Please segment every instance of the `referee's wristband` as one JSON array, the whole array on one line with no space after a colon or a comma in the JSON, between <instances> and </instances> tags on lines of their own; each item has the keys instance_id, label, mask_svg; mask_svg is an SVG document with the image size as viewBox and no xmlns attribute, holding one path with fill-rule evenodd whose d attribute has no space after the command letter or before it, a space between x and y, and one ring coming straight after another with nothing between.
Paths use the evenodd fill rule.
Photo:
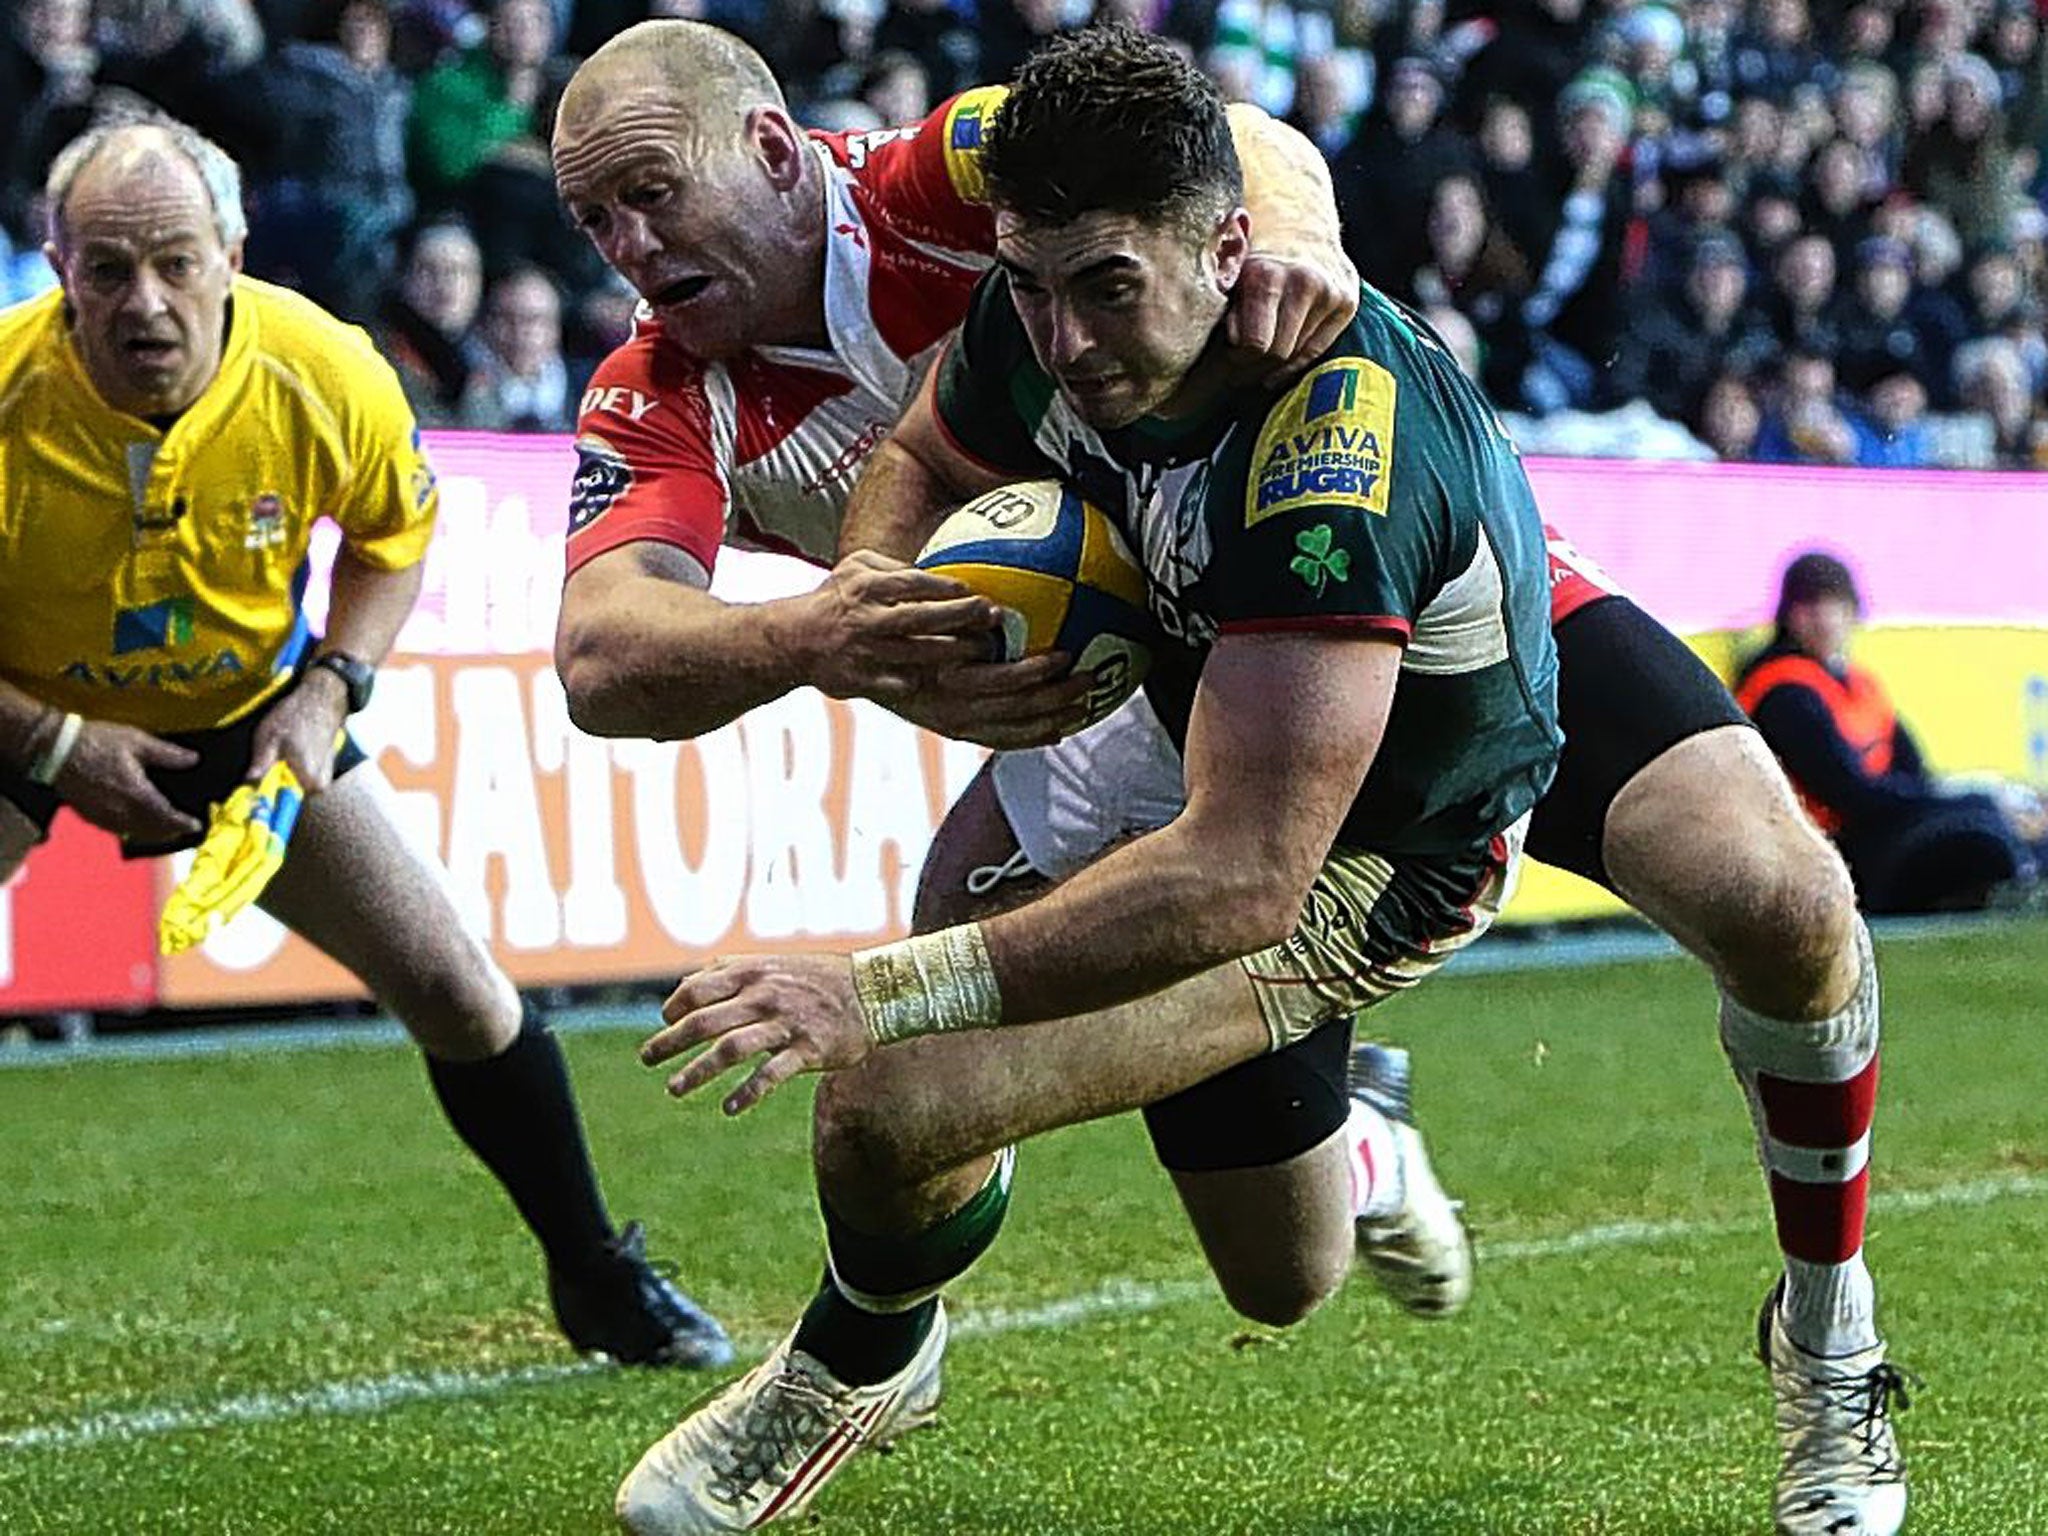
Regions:
<instances>
[{"instance_id":1,"label":"referee's wristband","mask_svg":"<svg viewBox=\"0 0 2048 1536\"><path fill-rule=\"evenodd\" d=\"M993 1027L1001 1023L1001 996L980 925L969 923L857 952L852 956L853 980L862 1012L876 1043L884 1045L918 1036Z\"/></svg>"},{"instance_id":2,"label":"referee's wristband","mask_svg":"<svg viewBox=\"0 0 2048 1536\"><path fill-rule=\"evenodd\" d=\"M83 728L84 720L77 712L66 712L48 747L27 767L26 776L30 782L42 787L52 786L75 749Z\"/></svg>"}]
</instances>

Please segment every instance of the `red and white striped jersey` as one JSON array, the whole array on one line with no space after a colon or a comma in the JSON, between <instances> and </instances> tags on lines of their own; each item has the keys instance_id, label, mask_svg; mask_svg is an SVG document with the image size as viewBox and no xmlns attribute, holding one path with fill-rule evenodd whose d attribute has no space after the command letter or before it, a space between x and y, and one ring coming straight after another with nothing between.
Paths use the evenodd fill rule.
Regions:
<instances>
[{"instance_id":1,"label":"red and white striped jersey","mask_svg":"<svg viewBox=\"0 0 2048 1536\"><path fill-rule=\"evenodd\" d=\"M566 570L637 539L682 547L710 572L721 544L793 554L823 564L833 563L844 506L864 460L897 422L932 356L965 313L974 283L990 262L994 247L993 219L982 201L979 157L983 126L1005 91L986 86L955 97L914 126L863 133L812 133L812 148L826 171L825 314L831 348L759 347L725 363L702 363L669 340L651 315L597 370L581 402Z\"/></svg>"}]
</instances>

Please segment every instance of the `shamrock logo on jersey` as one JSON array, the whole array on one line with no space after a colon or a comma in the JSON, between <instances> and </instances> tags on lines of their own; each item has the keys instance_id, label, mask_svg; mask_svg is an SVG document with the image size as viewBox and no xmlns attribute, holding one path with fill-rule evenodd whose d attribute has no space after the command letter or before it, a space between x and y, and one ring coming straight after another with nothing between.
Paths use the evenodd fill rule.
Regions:
<instances>
[{"instance_id":1,"label":"shamrock logo on jersey","mask_svg":"<svg viewBox=\"0 0 2048 1536\"><path fill-rule=\"evenodd\" d=\"M1316 596L1320 597L1329 581L1333 579L1340 583L1348 581L1350 558L1348 550L1333 547L1333 532L1330 524L1324 523L1295 534L1295 545L1301 552L1290 561L1290 569L1308 585Z\"/></svg>"}]
</instances>

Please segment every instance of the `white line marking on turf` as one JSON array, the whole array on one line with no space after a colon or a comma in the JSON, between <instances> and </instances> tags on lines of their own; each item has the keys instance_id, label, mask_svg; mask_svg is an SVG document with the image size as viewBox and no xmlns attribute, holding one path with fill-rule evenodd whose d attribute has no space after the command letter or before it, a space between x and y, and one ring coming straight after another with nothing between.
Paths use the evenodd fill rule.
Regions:
<instances>
[{"instance_id":1,"label":"white line marking on turf","mask_svg":"<svg viewBox=\"0 0 2048 1536\"><path fill-rule=\"evenodd\" d=\"M990 1336L1060 1327L1099 1317L1138 1315L1215 1294L1214 1281L1206 1279L1148 1283L1115 1278L1090 1291L1034 1306L989 1306L962 1310L952 1325L951 1333L963 1337Z\"/></svg>"},{"instance_id":2,"label":"white line marking on turf","mask_svg":"<svg viewBox=\"0 0 2048 1536\"><path fill-rule=\"evenodd\" d=\"M210 1403L100 1413L69 1421L29 1427L0 1435L0 1450L69 1449L160 1434L208 1430L236 1424L263 1424L295 1418L369 1414L410 1402L441 1401L477 1396L589 1374L605 1368L595 1361L528 1366L494 1373L450 1371L404 1372L373 1380L321 1383L296 1391L249 1394Z\"/></svg>"},{"instance_id":3,"label":"white line marking on turf","mask_svg":"<svg viewBox=\"0 0 2048 1536\"><path fill-rule=\"evenodd\" d=\"M14 1044L5 1038L10 1022L0 1018L0 1070L49 1069L107 1061L161 1061L347 1048L392 1048L410 1044L403 1030L389 1019L357 1018L254 1024L206 1025L184 1029L91 1035L69 1044ZM1667 936L1638 924L1537 938L1500 933L1488 944L1458 953L1443 974L1455 978L1662 961L1682 957L1682 951ZM2031 920L2023 916L1969 914L1955 917L1876 919L1871 926L1881 946L1989 932ZM575 1004L550 1011L550 1024L559 1034L652 1029L660 1001L651 995L645 1001L614 1004Z\"/></svg>"},{"instance_id":4,"label":"white line marking on turf","mask_svg":"<svg viewBox=\"0 0 2048 1536\"><path fill-rule=\"evenodd\" d=\"M594 1361L534 1365L488 1373L456 1371L404 1372L368 1380L326 1382L291 1391L253 1393L211 1402L114 1411L0 1432L0 1451L79 1449L166 1434L203 1432L231 1426L268 1424L301 1418L369 1415L410 1403L448 1401L549 1384L606 1369ZM963 1308L953 1330L962 1337L988 1337L1062 1327L1096 1318L1140 1315L1215 1295L1214 1283L1206 1278L1149 1283L1117 1278L1088 1291L1034 1306ZM1524 1261L1649 1245L1667 1240L1725 1236L1751 1230L1756 1222L1670 1220L1605 1223L1549 1238L1479 1244L1479 1257L1485 1263ZM1980 1205L2048 1194L2048 1176L2022 1173L1882 1196L1874 1202L1873 1216ZM738 1340L744 1354L764 1353L773 1340Z\"/></svg>"}]
</instances>

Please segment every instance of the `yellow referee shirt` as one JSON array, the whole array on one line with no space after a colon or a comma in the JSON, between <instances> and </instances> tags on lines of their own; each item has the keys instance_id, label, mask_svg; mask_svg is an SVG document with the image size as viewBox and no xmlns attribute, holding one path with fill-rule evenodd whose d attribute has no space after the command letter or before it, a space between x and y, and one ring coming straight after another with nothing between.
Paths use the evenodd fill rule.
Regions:
<instances>
[{"instance_id":1,"label":"yellow referee shirt","mask_svg":"<svg viewBox=\"0 0 2048 1536\"><path fill-rule=\"evenodd\" d=\"M57 708L159 732L214 728L247 713L283 685L311 642L301 610L311 525L323 515L337 521L354 555L381 569L402 569L423 557L438 504L436 482L395 375L362 332L292 292L242 276L234 282L229 334L218 376L167 431L107 407L93 388L72 344L59 291L0 312L0 677Z\"/></svg>"}]
</instances>

